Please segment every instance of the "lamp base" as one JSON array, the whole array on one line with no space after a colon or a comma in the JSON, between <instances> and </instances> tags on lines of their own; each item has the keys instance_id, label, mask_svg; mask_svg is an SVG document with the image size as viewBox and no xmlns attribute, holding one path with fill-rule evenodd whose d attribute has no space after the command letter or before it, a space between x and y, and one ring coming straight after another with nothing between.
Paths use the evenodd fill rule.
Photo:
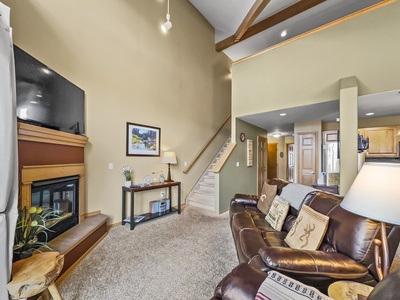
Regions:
<instances>
[{"instance_id":1,"label":"lamp base","mask_svg":"<svg viewBox=\"0 0 400 300\"><path fill-rule=\"evenodd\" d=\"M381 222L381 240L378 239L374 239L374 255L377 273L378 277L380 281L389 274L389 253L387 237L386 228L386 224L385 222ZM382 246L382 256L380 255L381 249Z\"/></svg>"}]
</instances>

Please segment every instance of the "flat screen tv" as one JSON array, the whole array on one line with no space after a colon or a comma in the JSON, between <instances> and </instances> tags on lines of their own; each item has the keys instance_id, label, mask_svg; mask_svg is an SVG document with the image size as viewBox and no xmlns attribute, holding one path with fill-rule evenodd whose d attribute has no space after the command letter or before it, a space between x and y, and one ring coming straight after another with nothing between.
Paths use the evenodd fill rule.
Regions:
<instances>
[{"instance_id":1,"label":"flat screen tv","mask_svg":"<svg viewBox=\"0 0 400 300\"><path fill-rule=\"evenodd\" d=\"M18 47L14 45L15 68L16 74L17 117L18 121L66 132L77 134L85 134L84 121L84 91Z\"/></svg>"}]
</instances>

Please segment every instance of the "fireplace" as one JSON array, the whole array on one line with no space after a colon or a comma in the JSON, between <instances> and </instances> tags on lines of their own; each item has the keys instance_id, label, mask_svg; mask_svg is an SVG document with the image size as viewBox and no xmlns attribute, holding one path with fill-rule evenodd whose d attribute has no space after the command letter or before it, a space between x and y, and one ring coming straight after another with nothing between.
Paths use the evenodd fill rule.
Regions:
<instances>
[{"instance_id":1,"label":"fireplace","mask_svg":"<svg viewBox=\"0 0 400 300\"><path fill-rule=\"evenodd\" d=\"M31 192L31 206L50 208L54 210L55 214L60 217L60 221L50 229L52 230L48 232L48 241L51 240L79 223L79 176L73 176L71 177L65 177L46 180L36 181L32 183Z\"/></svg>"}]
</instances>

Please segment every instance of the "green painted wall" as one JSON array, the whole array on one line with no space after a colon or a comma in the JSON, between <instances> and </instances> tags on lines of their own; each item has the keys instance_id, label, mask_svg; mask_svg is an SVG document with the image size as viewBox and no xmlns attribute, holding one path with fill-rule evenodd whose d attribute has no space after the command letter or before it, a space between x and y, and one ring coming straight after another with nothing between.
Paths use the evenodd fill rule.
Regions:
<instances>
[{"instance_id":1,"label":"green painted wall","mask_svg":"<svg viewBox=\"0 0 400 300\"><path fill-rule=\"evenodd\" d=\"M216 176L219 177L219 212L225 211L229 208L229 204L231 199L235 193L252 194L257 194L257 136L265 136L268 134L265 130L245 122L237 119L236 122L237 134L236 138L237 144L231 155L228 159L220 173ZM243 132L247 139L253 139L253 166L247 168L247 142L240 142L239 135ZM239 163L239 167L235 166L238 161Z\"/></svg>"}]
</instances>

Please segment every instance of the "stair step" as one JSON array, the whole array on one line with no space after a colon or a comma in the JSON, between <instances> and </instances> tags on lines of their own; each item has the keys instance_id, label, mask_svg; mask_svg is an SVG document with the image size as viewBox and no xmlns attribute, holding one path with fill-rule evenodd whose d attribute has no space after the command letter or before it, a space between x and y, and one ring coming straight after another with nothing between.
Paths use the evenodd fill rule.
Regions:
<instances>
[{"instance_id":1,"label":"stair step","mask_svg":"<svg viewBox=\"0 0 400 300\"><path fill-rule=\"evenodd\" d=\"M207 210L211 211L215 211L215 207L214 205L210 205L196 202L191 201L193 202L189 202L188 205L189 205L201 208Z\"/></svg>"},{"instance_id":2,"label":"stair step","mask_svg":"<svg viewBox=\"0 0 400 300\"><path fill-rule=\"evenodd\" d=\"M197 193L193 193L188 199L189 202L194 202L206 204L210 205L214 205L215 201L215 199L214 195L210 196L210 195L201 194Z\"/></svg>"}]
</instances>

